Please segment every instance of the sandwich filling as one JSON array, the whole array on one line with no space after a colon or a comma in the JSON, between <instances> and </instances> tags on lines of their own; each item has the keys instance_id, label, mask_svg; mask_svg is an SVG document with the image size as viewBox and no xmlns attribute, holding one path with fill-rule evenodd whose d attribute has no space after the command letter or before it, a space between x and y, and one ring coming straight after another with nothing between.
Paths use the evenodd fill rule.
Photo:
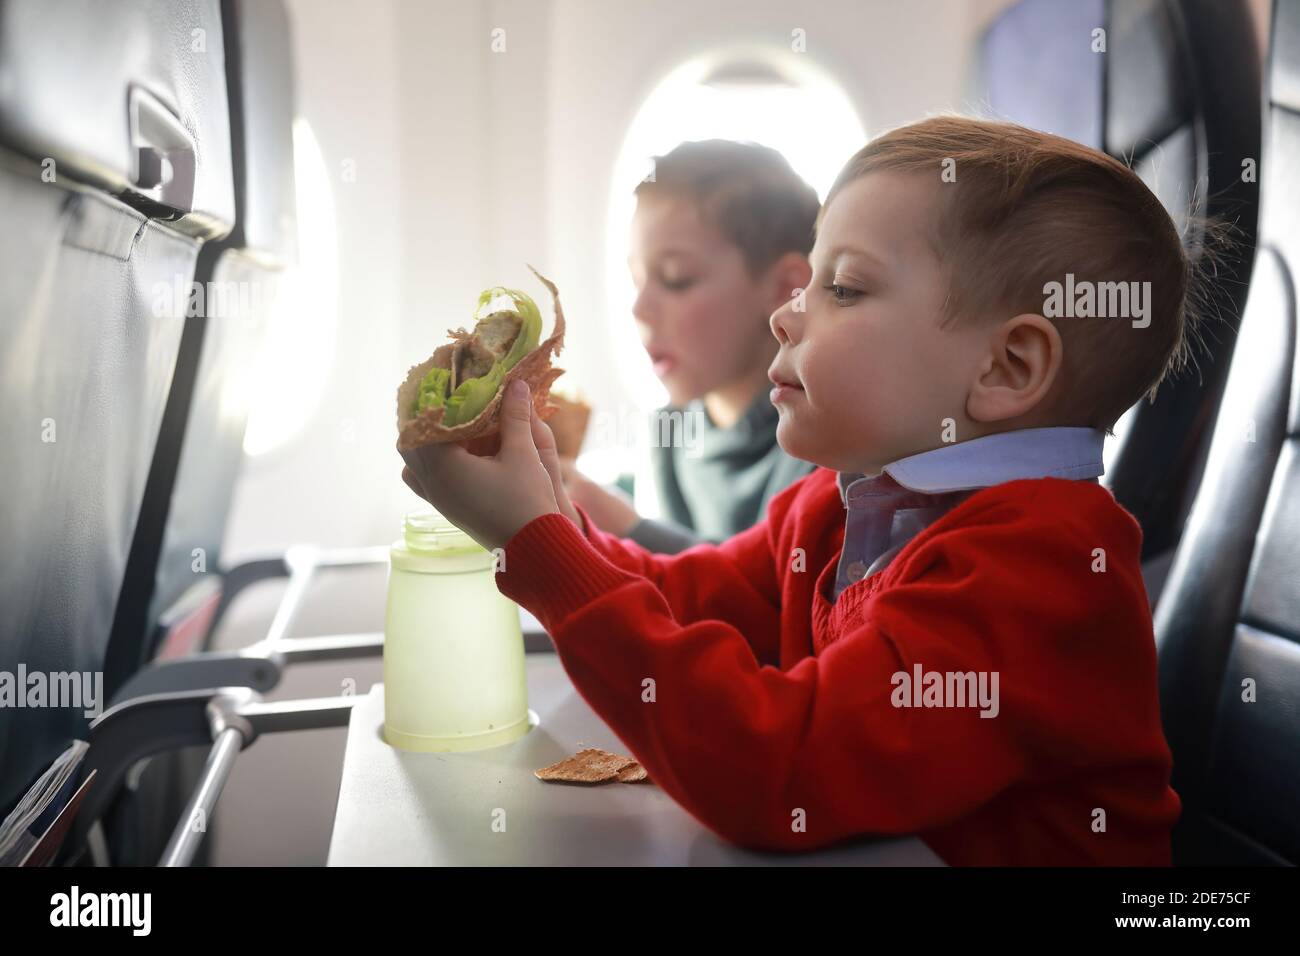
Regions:
<instances>
[{"instance_id":1,"label":"sandwich filling","mask_svg":"<svg viewBox=\"0 0 1300 956\"><path fill-rule=\"evenodd\" d=\"M441 424L449 428L471 421L483 411L498 391L507 372L539 344L541 326L540 310L528 295L516 290L494 287L481 293L474 315L475 325L471 333L462 328L450 332L453 341L439 348L433 355L434 365L421 381L413 413L417 415L431 408L444 408ZM510 298L515 308L497 310L479 319L484 309L502 297Z\"/></svg>"}]
</instances>

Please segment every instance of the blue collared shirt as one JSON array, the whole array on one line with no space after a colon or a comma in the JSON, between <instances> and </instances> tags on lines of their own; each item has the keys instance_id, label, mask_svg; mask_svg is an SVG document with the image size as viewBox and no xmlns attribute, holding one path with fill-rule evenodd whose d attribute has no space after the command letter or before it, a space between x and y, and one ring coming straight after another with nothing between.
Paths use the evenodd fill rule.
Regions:
<instances>
[{"instance_id":1,"label":"blue collared shirt","mask_svg":"<svg viewBox=\"0 0 1300 956\"><path fill-rule=\"evenodd\" d=\"M909 540L947 511L978 490L1012 480L1047 477L1093 481L1104 472L1102 455L1105 433L1097 428L1057 426L1014 430L947 445L891 462L876 475L840 472L836 478L847 513L844 545L837 571L832 601L849 585L885 567Z\"/></svg>"}]
</instances>

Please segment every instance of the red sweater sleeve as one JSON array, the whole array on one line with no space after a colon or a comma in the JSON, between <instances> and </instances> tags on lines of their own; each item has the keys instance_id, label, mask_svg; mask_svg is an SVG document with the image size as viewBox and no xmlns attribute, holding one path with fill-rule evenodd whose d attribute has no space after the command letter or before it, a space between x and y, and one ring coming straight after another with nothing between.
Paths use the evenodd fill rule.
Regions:
<instances>
[{"instance_id":1,"label":"red sweater sleeve","mask_svg":"<svg viewBox=\"0 0 1300 956\"><path fill-rule=\"evenodd\" d=\"M677 554L664 555L651 552L635 542L600 530L581 507L575 506L582 517L584 535L594 551L615 567L650 581L661 594L673 618L681 625L709 618L727 622L743 636L759 662L776 663L779 658L780 618L780 589L775 561L772 528L780 527L797 493L798 481L773 497L763 521L716 545L701 542ZM505 565L509 568L510 552L508 548Z\"/></svg>"},{"instance_id":2,"label":"red sweater sleeve","mask_svg":"<svg viewBox=\"0 0 1300 956\"><path fill-rule=\"evenodd\" d=\"M918 833L962 817L1038 769L1086 766L1091 753L1103 760L1150 743L1132 740L1153 681L1150 623L1136 562L1137 529L1071 501L1072 516L1054 516L993 494L963 522L941 533L928 529L900 567L885 570L894 580L867 605L864 619L828 647L785 672L758 663L736 627L719 618L680 623L652 580L613 567L560 514L531 521L507 545L508 574L498 574L499 588L543 620L575 685L660 785L701 822L732 842L757 848L806 850L858 834ZM904 708L893 706L894 676L917 665L937 672L1000 672L1000 713L988 720L975 708ZM1088 565L1097 546L1109 550L1114 574L1091 574ZM653 701L646 700L646 680L654 680Z\"/></svg>"}]
</instances>

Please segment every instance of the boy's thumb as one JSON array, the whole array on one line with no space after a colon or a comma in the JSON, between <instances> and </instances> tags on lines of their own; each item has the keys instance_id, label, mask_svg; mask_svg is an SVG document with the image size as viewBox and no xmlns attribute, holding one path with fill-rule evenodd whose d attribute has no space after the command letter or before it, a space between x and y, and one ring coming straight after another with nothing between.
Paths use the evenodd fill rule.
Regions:
<instances>
[{"instance_id":1,"label":"boy's thumb","mask_svg":"<svg viewBox=\"0 0 1300 956\"><path fill-rule=\"evenodd\" d=\"M522 379L515 379L508 385L501 413L501 451L517 447L534 448L531 424L531 395L527 382Z\"/></svg>"}]
</instances>

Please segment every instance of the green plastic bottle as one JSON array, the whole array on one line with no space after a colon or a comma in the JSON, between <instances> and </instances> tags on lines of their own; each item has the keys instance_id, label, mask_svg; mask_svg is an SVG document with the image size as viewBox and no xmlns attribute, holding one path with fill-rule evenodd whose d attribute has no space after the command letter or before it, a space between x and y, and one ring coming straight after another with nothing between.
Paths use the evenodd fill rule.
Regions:
<instances>
[{"instance_id":1,"label":"green plastic bottle","mask_svg":"<svg viewBox=\"0 0 1300 956\"><path fill-rule=\"evenodd\" d=\"M430 752L466 751L496 746L518 739L532 727L527 702L524 649L517 605L498 591L495 582L495 556L434 511L406 515L403 536L391 546L383 661L385 708L384 740L402 750Z\"/></svg>"}]
</instances>

